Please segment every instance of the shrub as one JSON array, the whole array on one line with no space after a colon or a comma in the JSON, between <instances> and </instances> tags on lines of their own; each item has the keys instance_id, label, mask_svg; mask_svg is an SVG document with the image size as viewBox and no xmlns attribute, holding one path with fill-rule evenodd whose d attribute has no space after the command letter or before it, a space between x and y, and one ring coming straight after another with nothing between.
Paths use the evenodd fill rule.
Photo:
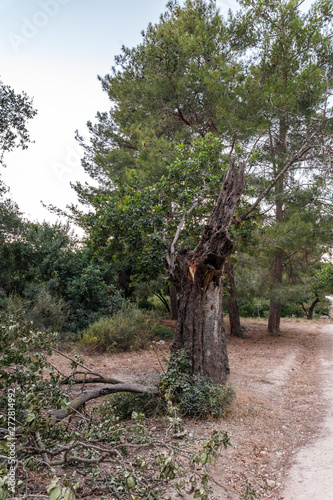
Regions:
<instances>
[{"instance_id":1,"label":"shrub","mask_svg":"<svg viewBox=\"0 0 333 500\"><path fill-rule=\"evenodd\" d=\"M225 407L231 403L234 393L233 389L228 386L223 386L215 384L207 377L199 377L190 373L191 363L186 349L181 349L171 357L169 362L168 371L161 377L160 386L162 392L171 396L178 407L182 415L187 417L200 419L210 417L215 418L219 418L223 417Z\"/></svg>"},{"instance_id":2,"label":"shrub","mask_svg":"<svg viewBox=\"0 0 333 500\"><path fill-rule=\"evenodd\" d=\"M102 318L91 325L83 333L82 342L93 347L100 352L112 352L126 351L131 349L136 350L144 347L148 340L152 338L154 334L154 328L156 325L152 319L137 309L129 307L120 311L110 318Z\"/></svg>"},{"instance_id":3,"label":"shrub","mask_svg":"<svg viewBox=\"0 0 333 500\"><path fill-rule=\"evenodd\" d=\"M143 413L146 417L150 417L156 415L156 413L164 413L166 408L164 401L156 394L148 392L148 393L139 394L131 393L117 393L109 397L107 401L102 404L100 408L100 412L103 417L109 418L113 416L122 420L131 419L133 412L139 413Z\"/></svg>"},{"instance_id":4,"label":"shrub","mask_svg":"<svg viewBox=\"0 0 333 500\"><path fill-rule=\"evenodd\" d=\"M168 400L171 400L178 408L180 415L190 418L200 419L209 418L220 418L224 416L225 407L231 403L234 393L230 387L217 385L212 382L208 377L199 377L195 376L190 373L190 363L187 351L184 349L175 353L169 362L169 368L167 372L161 376L159 384L160 391L159 394L148 393L144 394L117 394L110 396L107 402L102 405L102 416L108 416L112 415L121 419L126 419L131 418L133 412L142 413L148 417L158 413L160 415L168 413Z\"/></svg>"},{"instance_id":5,"label":"shrub","mask_svg":"<svg viewBox=\"0 0 333 500\"><path fill-rule=\"evenodd\" d=\"M154 329L154 335L160 339L168 339L173 338L173 330L172 330L168 327L164 325L157 325Z\"/></svg>"},{"instance_id":6,"label":"shrub","mask_svg":"<svg viewBox=\"0 0 333 500\"><path fill-rule=\"evenodd\" d=\"M45 329L49 329L55 331L61 331L68 317L68 309L63 300L54 298L48 291L44 289L39 292L29 304L29 309L27 309L27 319L33 321L38 328Z\"/></svg>"},{"instance_id":7,"label":"shrub","mask_svg":"<svg viewBox=\"0 0 333 500\"><path fill-rule=\"evenodd\" d=\"M330 312L331 304L329 300L324 300L326 301L321 301L321 302L317 304L314 311L316 315L321 316L329 316Z\"/></svg>"},{"instance_id":8,"label":"shrub","mask_svg":"<svg viewBox=\"0 0 333 500\"><path fill-rule=\"evenodd\" d=\"M1 288L0 290L0 311L2 311L6 309L8 303L8 299L6 294Z\"/></svg>"},{"instance_id":9,"label":"shrub","mask_svg":"<svg viewBox=\"0 0 333 500\"><path fill-rule=\"evenodd\" d=\"M304 312L300 304L298 304L294 302L290 302L288 303L282 303L281 308L281 317L291 317L293 316L299 318L303 318L304 316Z\"/></svg>"},{"instance_id":10,"label":"shrub","mask_svg":"<svg viewBox=\"0 0 333 500\"><path fill-rule=\"evenodd\" d=\"M269 309L269 301L257 299L250 299L245 301L244 300L239 302L239 311L241 317L267 317Z\"/></svg>"}]
</instances>

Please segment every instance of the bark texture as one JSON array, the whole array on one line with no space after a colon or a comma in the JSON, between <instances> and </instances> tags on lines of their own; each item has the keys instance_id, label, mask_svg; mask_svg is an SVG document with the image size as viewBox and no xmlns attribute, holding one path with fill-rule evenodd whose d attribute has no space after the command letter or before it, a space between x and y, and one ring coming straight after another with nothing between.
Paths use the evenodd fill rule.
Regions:
<instances>
[{"instance_id":1,"label":"bark texture","mask_svg":"<svg viewBox=\"0 0 333 500\"><path fill-rule=\"evenodd\" d=\"M180 290L180 301L178 315L178 320L171 349L173 353L182 348L187 348L192 362L192 370L195 375L208 376L216 383L225 384L229 371L229 367L226 347L222 305L223 280L224 266L226 260L233 248L228 232L232 221L235 209L245 186L244 165L237 167L233 160L227 169L218 199L198 245L193 251L182 250L176 260L176 268Z\"/></svg>"},{"instance_id":2,"label":"bark texture","mask_svg":"<svg viewBox=\"0 0 333 500\"><path fill-rule=\"evenodd\" d=\"M281 300L273 297L272 296L270 300L269 316L268 325L268 331L274 334L278 333L280 329L281 307ZM273 286L277 286L282 284L282 276L283 258L277 255L274 257L272 277L272 282Z\"/></svg>"},{"instance_id":3,"label":"bark texture","mask_svg":"<svg viewBox=\"0 0 333 500\"><path fill-rule=\"evenodd\" d=\"M308 309L307 311L303 303L301 301L300 304L305 314L307 319L312 320L313 318L314 309L316 305L319 301L319 299L317 296L316 298L312 303Z\"/></svg>"},{"instance_id":4,"label":"bark texture","mask_svg":"<svg viewBox=\"0 0 333 500\"><path fill-rule=\"evenodd\" d=\"M281 306L281 300L275 297L274 287L275 288L279 287L282 283L283 271L283 257L280 252L282 252L278 250L274 256L272 274L273 295L271 296L270 303L269 314L268 327L268 331L276 335L280 330ZM279 223L283 221L283 210L282 203L277 203L276 208L276 222ZM282 180L278 188L279 193L282 192L283 187Z\"/></svg>"},{"instance_id":5,"label":"bark texture","mask_svg":"<svg viewBox=\"0 0 333 500\"><path fill-rule=\"evenodd\" d=\"M114 394L118 392L124 392L141 393L150 392L157 393L158 389L155 387L147 387L139 384L133 383L119 383L109 387L104 387L83 392L80 396L69 402L68 406L64 409L54 410L53 409L51 413L52 417L59 421L65 418L77 410L90 400L102 397L107 395Z\"/></svg>"}]
</instances>

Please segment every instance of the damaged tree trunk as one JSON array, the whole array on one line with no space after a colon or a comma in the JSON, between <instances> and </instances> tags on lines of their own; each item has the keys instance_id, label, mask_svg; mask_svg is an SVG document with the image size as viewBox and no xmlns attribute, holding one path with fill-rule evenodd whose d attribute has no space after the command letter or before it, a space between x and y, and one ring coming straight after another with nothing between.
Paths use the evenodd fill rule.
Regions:
<instances>
[{"instance_id":1,"label":"damaged tree trunk","mask_svg":"<svg viewBox=\"0 0 333 500\"><path fill-rule=\"evenodd\" d=\"M233 218L234 212L245 186L244 165L236 167L233 159L225 174L219 197L197 247L192 251L182 249L176 260L176 267L180 289L180 301L178 315L178 320L171 349L173 353L182 348L188 349L192 365L193 374L210 377L215 383L224 384L229 373L229 367L226 347L222 305L224 263L234 247L228 233Z\"/></svg>"}]
</instances>

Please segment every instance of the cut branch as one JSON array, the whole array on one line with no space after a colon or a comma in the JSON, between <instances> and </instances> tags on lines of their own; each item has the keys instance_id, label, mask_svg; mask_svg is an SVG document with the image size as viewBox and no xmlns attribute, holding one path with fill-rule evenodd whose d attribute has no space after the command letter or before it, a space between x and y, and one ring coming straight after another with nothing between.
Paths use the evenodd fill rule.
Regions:
<instances>
[{"instance_id":1,"label":"cut branch","mask_svg":"<svg viewBox=\"0 0 333 500\"><path fill-rule=\"evenodd\" d=\"M148 392L157 393L158 391L157 387L147 387L139 384L133 383L118 383L111 387L106 387L100 388L85 392L78 397L71 401L66 409L52 410L50 414L56 421L60 421L79 409L82 406L89 401L95 399L111 394L119 392L146 393Z\"/></svg>"}]
</instances>

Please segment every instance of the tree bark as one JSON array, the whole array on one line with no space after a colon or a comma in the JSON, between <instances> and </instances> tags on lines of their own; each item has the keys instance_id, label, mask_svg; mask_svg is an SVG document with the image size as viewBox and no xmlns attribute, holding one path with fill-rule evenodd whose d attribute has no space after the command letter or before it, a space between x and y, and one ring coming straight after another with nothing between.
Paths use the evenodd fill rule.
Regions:
<instances>
[{"instance_id":1,"label":"tree bark","mask_svg":"<svg viewBox=\"0 0 333 500\"><path fill-rule=\"evenodd\" d=\"M178 303L177 290L176 288L172 283L169 287L169 292L171 311L171 319L173 320L177 320L178 318Z\"/></svg>"},{"instance_id":2,"label":"tree bark","mask_svg":"<svg viewBox=\"0 0 333 500\"><path fill-rule=\"evenodd\" d=\"M268 331L276 335L280 330L281 306L281 300L278 298L276 298L276 292L274 289L279 288L282 283L283 267L283 257L281 254L281 250L276 250L273 261L272 278L272 283L273 289L272 294L270 300L269 317L268 324ZM276 220L277 224L283 221L283 206L281 201L276 201ZM281 179L277 186L277 197L283 192L283 180Z\"/></svg>"},{"instance_id":3,"label":"tree bark","mask_svg":"<svg viewBox=\"0 0 333 500\"><path fill-rule=\"evenodd\" d=\"M276 335L280 330L281 306L281 300L273 295L270 300L269 316L268 325L268 331ZM278 286L282 284L282 273L283 259L280 255L275 255L273 263L272 281L273 287Z\"/></svg>"},{"instance_id":4,"label":"tree bark","mask_svg":"<svg viewBox=\"0 0 333 500\"><path fill-rule=\"evenodd\" d=\"M226 347L222 303L224 265L233 248L228 231L232 221L235 209L245 186L244 165L236 167L233 159L226 172L218 199L198 245L193 251L181 250L176 258L176 268L180 290L180 301L177 324L171 349L173 353L182 348L187 348L192 364L192 373L201 376L208 376L216 383L225 384L229 371L228 357Z\"/></svg>"},{"instance_id":5,"label":"tree bark","mask_svg":"<svg viewBox=\"0 0 333 500\"><path fill-rule=\"evenodd\" d=\"M300 302L300 304L305 314L307 319L312 320L313 318L313 314L315 306L319 301L319 299L317 296L316 298L312 303L308 310L307 310L302 302Z\"/></svg>"},{"instance_id":6,"label":"tree bark","mask_svg":"<svg viewBox=\"0 0 333 500\"><path fill-rule=\"evenodd\" d=\"M227 274L229 284L228 289L229 296L228 299L228 310L230 331L230 335L238 337L244 337L241 327L239 311L236 297L235 292L235 287L234 272L233 274L234 269L232 264L226 262L225 268L226 276Z\"/></svg>"},{"instance_id":7,"label":"tree bark","mask_svg":"<svg viewBox=\"0 0 333 500\"><path fill-rule=\"evenodd\" d=\"M158 392L158 388L154 386L152 387L147 387L140 384L132 383L119 383L112 386L99 388L84 392L79 396L73 400L69 402L68 406L65 409L53 410L50 413L51 416L58 421L60 421L79 409L79 408L90 400L102 397L106 395L114 394L118 392L123 392L142 393L151 392L156 393Z\"/></svg>"},{"instance_id":8,"label":"tree bark","mask_svg":"<svg viewBox=\"0 0 333 500\"><path fill-rule=\"evenodd\" d=\"M313 318L313 314L315 306L319 301L319 300L318 296L313 302L309 308L308 310L307 317L310 320L314 319Z\"/></svg>"}]
</instances>

